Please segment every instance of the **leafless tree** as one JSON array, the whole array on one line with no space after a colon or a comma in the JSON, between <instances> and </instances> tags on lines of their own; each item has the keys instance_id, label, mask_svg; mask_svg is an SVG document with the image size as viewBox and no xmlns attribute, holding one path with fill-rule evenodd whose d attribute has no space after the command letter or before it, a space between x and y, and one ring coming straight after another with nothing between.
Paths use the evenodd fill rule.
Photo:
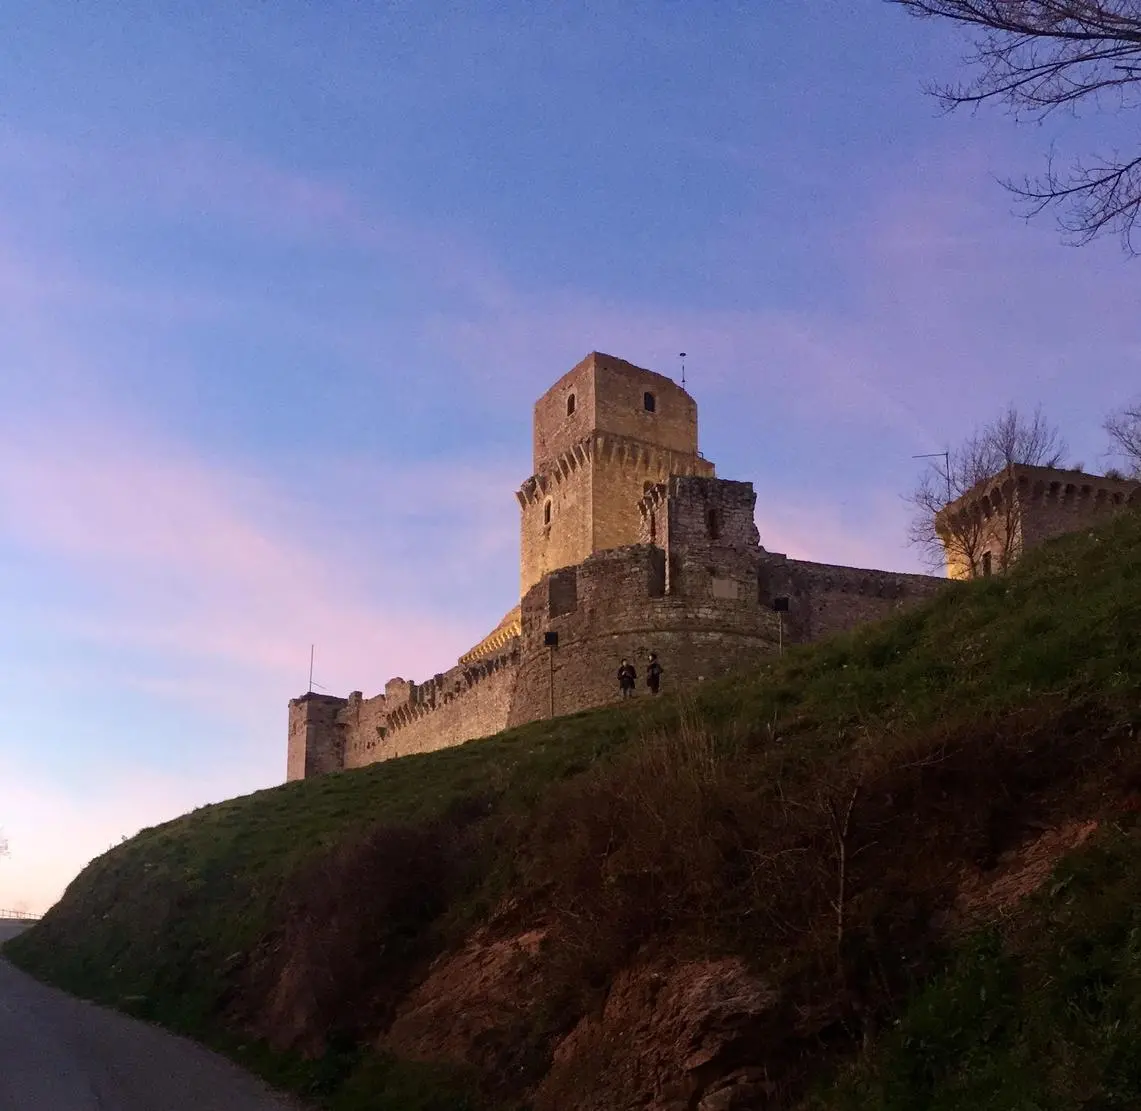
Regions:
<instances>
[{"instance_id":1,"label":"leafless tree","mask_svg":"<svg viewBox=\"0 0 1141 1111\"><path fill-rule=\"evenodd\" d=\"M915 490L906 498L915 510L909 536L932 568L942 568L950 557L970 568L971 574L980 574L983 552L990 549L996 535L1004 545L999 555L999 568L1005 568L1010 563L1017 534L1017 502L1007 497L997 509L1007 517L996 530L995 522L969 510L943 517L937 530L936 514L987 478L992 478L1010 466L1021 464L1055 467L1063 465L1067 448L1057 428L1045 419L1039 407L1029 416L1012 405L992 421L976 430L967 440L925 470Z\"/></svg>"},{"instance_id":2,"label":"leafless tree","mask_svg":"<svg viewBox=\"0 0 1141 1111\"><path fill-rule=\"evenodd\" d=\"M1112 444L1110 455L1124 459L1128 470L1133 477L1141 478L1141 399L1109 415L1104 424L1104 429L1109 434Z\"/></svg>"},{"instance_id":3,"label":"leafless tree","mask_svg":"<svg viewBox=\"0 0 1141 1111\"><path fill-rule=\"evenodd\" d=\"M1040 121L1061 109L1075 114L1084 105L1097 110L1125 111L1141 106L1141 2L1137 0L888 0L923 18L942 18L964 27L973 35L974 49L965 59L976 75L966 84L934 86L930 89L947 108L979 105L990 100L1004 103L1016 119ZM1043 175L1005 183L1031 217L1054 205L1059 209L1058 225L1072 242L1085 244L1103 232L1117 232L1127 253L1135 254L1134 234L1141 208L1141 154L1114 151L1075 161L1067 168L1060 168L1052 151Z\"/></svg>"}]
</instances>

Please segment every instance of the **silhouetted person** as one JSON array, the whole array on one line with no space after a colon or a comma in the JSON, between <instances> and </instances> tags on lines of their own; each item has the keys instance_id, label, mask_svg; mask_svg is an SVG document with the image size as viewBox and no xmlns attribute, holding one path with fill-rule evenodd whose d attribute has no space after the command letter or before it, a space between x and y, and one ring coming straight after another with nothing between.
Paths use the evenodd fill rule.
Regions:
<instances>
[{"instance_id":1,"label":"silhouetted person","mask_svg":"<svg viewBox=\"0 0 1141 1111\"><path fill-rule=\"evenodd\" d=\"M617 673L621 695L623 699L634 696L637 675L634 668L627 660L623 659Z\"/></svg>"},{"instance_id":2,"label":"silhouetted person","mask_svg":"<svg viewBox=\"0 0 1141 1111\"><path fill-rule=\"evenodd\" d=\"M646 674L646 682L652 694L656 695L659 691L662 673L662 669L658 661L656 653L650 653Z\"/></svg>"}]
</instances>

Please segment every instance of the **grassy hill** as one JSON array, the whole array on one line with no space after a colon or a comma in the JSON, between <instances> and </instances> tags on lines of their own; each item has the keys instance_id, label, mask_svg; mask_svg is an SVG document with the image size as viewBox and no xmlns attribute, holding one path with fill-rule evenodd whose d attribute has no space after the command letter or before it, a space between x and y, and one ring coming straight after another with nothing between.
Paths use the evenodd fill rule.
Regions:
<instances>
[{"instance_id":1,"label":"grassy hill","mask_svg":"<svg viewBox=\"0 0 1141 1111\"><path fill-rule=\"evenodd\" d=\"M451 1109L756 1108L1109 1108L1141 1106L1141 825L1141 516L1130 513L1103 530L1067 537L1028 557L1011 576L952 587L921 611L821 644L794 650L762 669L704 686L692 700L617 707L526 727L458 748L256 793L147 830L91 863L41 923L4 950L36 976L211 1042L275 1080L334 1108Z\"/></svg>"}]
</instances>

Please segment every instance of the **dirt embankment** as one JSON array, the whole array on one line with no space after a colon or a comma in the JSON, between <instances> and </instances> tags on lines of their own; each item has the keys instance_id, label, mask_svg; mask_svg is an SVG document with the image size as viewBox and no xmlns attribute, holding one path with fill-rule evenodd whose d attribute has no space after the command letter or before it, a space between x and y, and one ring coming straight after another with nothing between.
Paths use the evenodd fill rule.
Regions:
<instances>
[{"instance_id":1,"label":"dirt embankment","mask_svg":"<svg viewBox=\"0 0 1141 1111\"><path fill-rule=\"evenodd\" d=\"M719 757L705 735L660 738L638 746L614 765L554 790L544 811L524 821L476 821L469 815L416 832L385 830L323 862L309 891L292 894L280 931L248 971L233 1017L281 1047L320 1054L333 1036L367 1040L382 1052L465 1071L488 1099L523 1098L538 1111L712 1111L793 1106L822 1069L867 1043L957 934L1008 917L1047 878L1058 859L1095 835L1100 822L1132 810L1141 769L1131 726L1079 711L1042 708L963 733L934 731L884 755L849 747L824 777L789 774L778 791L757 776L757 752ZM475 927L449 922L442 910L480 890L481 876L471 865L492 843L513 853L512 898ZM392 930L397 913L407 916L406 930Z\"/></svg>"}]
</instances>

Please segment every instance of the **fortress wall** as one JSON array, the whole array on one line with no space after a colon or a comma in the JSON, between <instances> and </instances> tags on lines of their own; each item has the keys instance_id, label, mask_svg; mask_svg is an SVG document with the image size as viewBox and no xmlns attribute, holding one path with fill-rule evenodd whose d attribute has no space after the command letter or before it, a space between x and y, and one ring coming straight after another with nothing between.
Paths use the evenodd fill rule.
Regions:
<instances>
[{"instance_id":1,"label":"fortress wall","mask_svg":"<svg viewBox=\"0 0 1141 1111\"><path fill-rule=\"evenodd\" d=\"M640 693L645 694L644 675L648 653L656 652L664 670L666 690L699 681L745 665L774 651L778 629L772 614L759 606L753 573L748 598L720 599L708 594L690 597L665 594L665 554L660 548L640 545L598 553L577 568L567 568L531 589L522 602L522 654L510 725L550 716L553 685L555 715L610 703L618 698L616 671L624 656L638 669ZM560 644L553 652L542 644L546 630L558 631Z\"/></svg>"},{"instance_id":2,"label":"fortress wall","mask_svg":"<svg viewBox=\"0 0 1141 1111\"><path fill-rule=\"evenodd\" d=\"M362 698L359 691L349 696L348 703L339 716L345 730L345 767L355 767L372 762L378 758L375 754L387 730L389 707L385 693L366 699Z\"/></svg>"},{"instance_id":3,"label":"fortress wall","mask_svg":"<svg viewBox=\"0 0 1141 1111\"><path fill-rule=\"evenodd\" d=\"M1018 484L1019 508L1023 551L1047 540L1084 527L1092 527L1127 508L1131 497L1141 490L1141 483L1108 479L1077 473L1070 476L1062 474L1051 480L1020 474Z\"/></svg>"},{"instance_id":4,"label":"fortress wall","mask_svg":"<svg viewBox=\"0 0 1141 1111\"><path fill-rule=\"evenodd\" d=\"M346 740L346 766L359 766L398 756L437 750L506 729L518 671L518 642L514 637L498 654L468 665L459 665L421 685L398 680L399 690L394 693L408 696L397 703L384 696L351 702L342 713Z\"/></svg>"},{"instance_id":5,"label":"fortress wall","mask_svg":"<svg viewBox=\"0 0 1141 1111\"><path fill-rule=\"evenodd\" d=\"M949 580L931 576L862 569L786 559L783 569L775 562L762 569L762 591L769 594L787 592L790 598L787 629L795 641L817 640L852 628L860 624L885 619L929 599L946 586Z\"/></svg>"}]
</instances>

